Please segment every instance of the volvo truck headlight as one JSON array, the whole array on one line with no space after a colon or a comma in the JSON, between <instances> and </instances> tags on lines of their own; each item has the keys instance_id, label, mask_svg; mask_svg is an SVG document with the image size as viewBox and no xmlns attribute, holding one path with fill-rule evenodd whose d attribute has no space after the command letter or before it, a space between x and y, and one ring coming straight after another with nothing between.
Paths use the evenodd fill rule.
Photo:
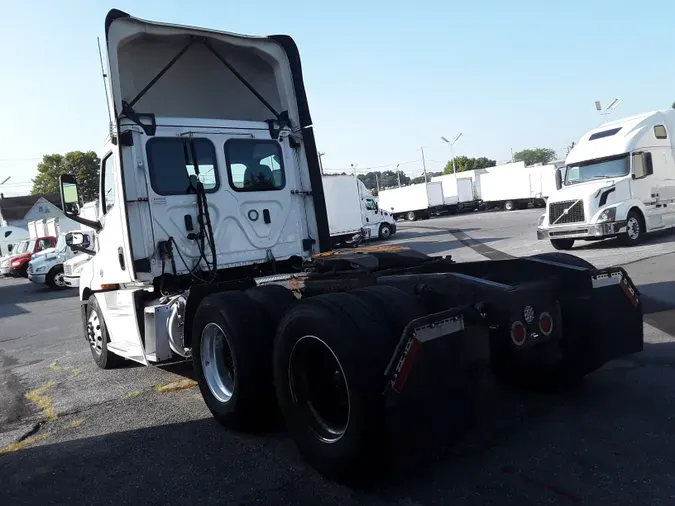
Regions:
<instances>
[{"instance_id":1,"label":"volvo truck headlight","mask_svg":"<svg viewBox=\"0 0 675 506\"><path fill-rule=\"evenodd\" d=\"M543 225L545 218L545 213L538 218L538 221L537 226L540 227Z\"/></svg>"},{"instance_id":2,"label":"volvo truck headlight","mask_svg":"<svg viewBox=\"0 0 675 506\"><path fill-rule=\"evenodd\" d=\"M612 207L606 209L602 211L598 219L598 223L613 222L615 221L616 215L616 207Z\"/></svg>"}]
</instances>

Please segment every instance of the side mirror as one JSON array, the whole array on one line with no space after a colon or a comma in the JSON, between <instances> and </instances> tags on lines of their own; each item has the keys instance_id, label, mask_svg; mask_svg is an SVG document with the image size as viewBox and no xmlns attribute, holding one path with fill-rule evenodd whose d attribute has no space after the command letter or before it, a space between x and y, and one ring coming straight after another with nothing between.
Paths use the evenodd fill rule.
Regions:
<instances>
[{"instance_id":1,"label":"side mirror","mask_svg":"<svg viewBox=\"0 0 675 506\"><path fill-rule=\"evenodd\" d=\"M555 172L555 181L557 190L561 189L563 185L562 177L562 173L560 169L558 167Z\"/></svg>"},{"instance_id":2,"label":"side mirror","mask_svg":"<svg viewBox=\"0 0 675 506\"><path fill-rule=\"evenodd\" d=\"M64 174L59 177L59 182L62 205L64 213L71 216L78 216L79 214L80 203L77 182L74 176Z\"/></svg>"},{"instance_id":3,"label":"side mirror","mask_svg":"<svg viewBox=\"0 0 675 506\"><path fill-rule=\"evenodd\" d=\"M69 246L77 246L87 248L90 246L90 240L88 235L78 232L71 232L66 235L66 244Z\"/></svg>"},{"instance_id":4,"label":"side mirror","mask_svg":"<svg viewBox=\"0 0 675 506\"><path fill-rule=\"evenodd\" d=\"M12 252L13 248L13 244L12 246L11 244L7 246L8 250L8 252Z\"/></svg>"}]
</instances>

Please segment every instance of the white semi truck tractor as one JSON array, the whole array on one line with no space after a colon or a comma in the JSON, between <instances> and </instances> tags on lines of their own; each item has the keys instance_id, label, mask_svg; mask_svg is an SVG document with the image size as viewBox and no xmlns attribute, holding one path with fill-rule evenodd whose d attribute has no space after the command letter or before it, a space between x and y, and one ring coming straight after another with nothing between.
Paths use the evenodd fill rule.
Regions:
<instances>
[{"instance_id":1,"label":"white semi truck tractor","mask_svg":"<svg viewBox=\"0 0 675 506\"><path fill-rule=\"evenodd\" d=\"M559 253L511 260L458 263L401 247L383 246L332 251L321 174L298 49L290 36L253 37L142 20L112 9L105 21L112 128L102 156L98 220L79 218L80 193L73 176L61 176L61 196L67 215L98 231L94 256L82 269L79 286L84 335L99 368L110 369L128 360L148 365L189 358L206 405L220 424L237 431L264 426L278 407L301 454L319 472L345 483L371 474L383 458L384 421L410 398L446 403L463 394L461 374L476 365L490 367L500 379L530 388L556 387L591 373L609 360L643 349L643 322L640 295L622 268L597 269L577 257ZM72 245L81 239L74 231Z\"/></svg>"}]
</instances>

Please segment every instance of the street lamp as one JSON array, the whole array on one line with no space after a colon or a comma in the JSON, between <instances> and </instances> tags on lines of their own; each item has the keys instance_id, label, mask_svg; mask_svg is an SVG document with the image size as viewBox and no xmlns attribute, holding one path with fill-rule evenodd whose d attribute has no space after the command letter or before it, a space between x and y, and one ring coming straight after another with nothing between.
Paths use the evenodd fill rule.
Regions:
<instances>
[{"instance_id":1,"label":"street lamp","mask_svg":"<svg viewBox=\"0 0 675 506\"><path fill-rule=\"evenodd\" d=\"M398 186L400 189L401 185L400 172L399 168L400 164L397 164L396 167L396 172L398 180Z\"/></svg>"},{"instance_id":2,"label":"street lamp","mask_svg":"<svg viewBox=\"0 0 675 506\"><path fill-rule=\"evenodd\" d=\"M6 183L11 177L12 176L9 176L6 178L1 182L0 181L0 185L2 185Z\"/></svg>"},{"instance_id":3,"label":"street lamp","mask_svg":"<svg viewBox=\"0 0 675 506\"><path fill-rule=\"evenodd\" d=\"M451 143L446 137L442 136L441 135L441 139L449 145L451 153L451 161L453 169L453 174L456 175L456 168L454 158L453 146L462 135L461 131L454 139Z\"/></svg>"},{"instance_id":4,"label":"street lamp","mask_svg":"<svg viewBox=\"0 0 675 506\"><path fill-rule=\"evenodd\" d=\"M607 116L620 104L621 100L615 97L604 109L602 109L600 101L595 101L596 110L601 114L599 115L604 116L603 123L607 121Z\"/></svg>"}]
</instances>

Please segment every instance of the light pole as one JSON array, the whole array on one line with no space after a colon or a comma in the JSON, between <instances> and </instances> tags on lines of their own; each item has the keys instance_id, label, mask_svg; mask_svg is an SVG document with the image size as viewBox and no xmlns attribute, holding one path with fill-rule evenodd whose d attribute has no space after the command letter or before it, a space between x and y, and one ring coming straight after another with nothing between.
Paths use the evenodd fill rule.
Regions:
<instances>
[{"instance_id":1,"label":"light pole","mask_svg":"<svg viewBox=\"0 0 675 506\"><path fill-rule=\"evenodd\" d=\"M322 162L322 156L326 155L325 154L325 152L319 152L318 155L321 174L324 175L324 172Z\"/></svg>"},{"instance_id":2,"label":"light pole","mask_svg":"<svg viewBox=\"0 0 675 506\"><path fill-rule=\"evenodd\" d=\"M425 157L424 152L424 147L421 147L421 153L423 166L424 178L426 184L427 182L427 174Z\"/></svg>"},{"instance_id":3,"label":"light pole","mask_svg":"<svg viewBox=\"0 0 675 506\"><path fill-rule=\"evenodd\" d=\"M358 163L355 164L353 163L351 164L350 165L350 166L352 170L353 175L355 176L356 168L358 165Z\"/></svg>"},{"instance_id":4,"label":"light pole","mask_svg":"<svg viewBox=\"0 0 675 506\"><path fill-rule=\"evenodd\" d=\"M611 112L620 104L621 100L615 97L604 109L602 109L600 101L595 101L596 110L601 114L599 115L604 116L603 121L603 125L607 120L607 116L611 114Z\"/></svg>"},{"instance_id":5,"label":"light pole","mask_svg":"<svg viewBox=\"0 0 675 506\"><path fill-rule=\"evenodd\" d=\"M453 174L456 175L456 169L454 157L453 146L456 142L462 135L461 131L454 139L452 142L443 136L441 136L441 139L449 145L451 153L451 161L453 169Z\"/></svg>"},{"instance_id":6,"label":"light pole","mask_svg":"<svg viewBox=\"0 0 675 506\"><path fill-rule=\"evenodd\" d=\"M398 186L400 189L401 185L400 172L399 168L400 164L397 164L396 166L396 170L398 181Z\"/></svg>"}]
</instances>

